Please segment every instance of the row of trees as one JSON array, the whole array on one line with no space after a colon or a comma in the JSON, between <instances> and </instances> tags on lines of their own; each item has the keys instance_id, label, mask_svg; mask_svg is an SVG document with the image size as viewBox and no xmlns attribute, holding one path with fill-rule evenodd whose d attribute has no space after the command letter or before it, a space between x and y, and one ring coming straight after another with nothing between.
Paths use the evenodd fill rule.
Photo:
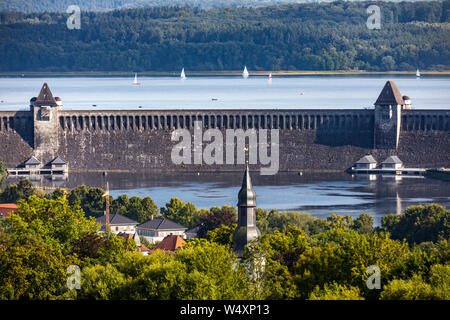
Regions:
<instances>
[{"instance_id":1,"label":"row of trees","mask_svg":"<svg viewBox=\"0 0 450 320\"><path fill-rule=\"evenodd\" d=\"M321 222L325 230L312 234L290 225L281 232L277 230L265 234L247 248L244 259L239 262L231 250L230 235L235 225L220 227L208 232L206 238L190 240L187 246L178 250L176 254L157 251L149 256L145 256L138 252L134 242L111 234L97 234L98 227L92 217L86 217L79 203L72 205L64 198L51 199L34 195L18 202L19 210L0 221L0 299L450 299L450 242L446 239L409 246L406 241L391 239L388 233L361 228L366 218L353 221L347 217L335 216ZM374 265L380 268L381 289L369 289L367 285L368 267ZM71 276L67 271L69 265L77 265L81 271L80 289L69 289L67 283ZM442 207L433 205L429 207L414 208L414 212L446 210ZM264 257L265 267L260 268L261 257Z\"/></svg>"},{"instance_id":2,"label":"row of trees","mask_svg":"<svg viewBox=\"0 0 450 320\"><path fill-rule=\"evenodd\" d=\"M210 70L241 70L245 64L251 70L344 70L355 69L379 71L386 70L447 69L450 65L449 22L450 0L442 2L380 2L382 26L380 30L369 30L366 25L368 17L366 9L372 2L342 2L304 4L256 8L224 8L205 10L187 7L164 7L141 9L117 10L103 13L83 12L81 16L81 30L69 30L66 25L67 13L0 13L0 71L178 71L183 67L193 71Z\"/></svg>"},{"instance_id":3,"label":"row of trees","mask_svg":"<svg viewBox=\"0 0 450 320\"><path fill-rule=\"evenodd\" d=\"M101 11L124 8L156 7L173 6L187 6L195 8L210 8L233 7L252 7L276 5L294 3L323 2L332 2L332 0L241 0L151 0L61 0L57 1L51 0L18 0L10 1L0 0L0 11L7 11L32 12L65 12L68 6L73 5L78 5L84 11ZM355 2L364 0L352 0ZM408 0L411 1L421 1L419 0Z\"/></svg>"}]
</instances>

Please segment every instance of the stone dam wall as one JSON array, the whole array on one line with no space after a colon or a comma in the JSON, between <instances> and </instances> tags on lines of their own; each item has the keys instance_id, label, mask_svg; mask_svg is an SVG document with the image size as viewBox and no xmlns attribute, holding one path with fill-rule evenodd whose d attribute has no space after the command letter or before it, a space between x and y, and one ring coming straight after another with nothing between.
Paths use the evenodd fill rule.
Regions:
<instances>
[{"instance_id":1,"label":"stone dam wall","mask_svg":"<svg viewBox=\"0 0 450 320\"><path fill-rule=\"evenodd\" d=\"M174 130L185 129L194 134L194 121L202 121L202 133L211 128L219 129L225 139L227 129L255 130L257 136L264 129L268 130L270 151L270 132L279 129L279 171L344 171L366 154L372 154L379 163L390 155L397 155L407 167L450 167L450 110L402 110L400 117L388 120L388 126L377 124L376 110L232 110L121 110L85 111L65 110L54 108L43 117L31 107L30 111L0 112L0 155L8 168L16 167L33 155L46 164L58 155L69 163L69 171L143 171L147 172L166 171L231 171L242 170L243 164L236 164L239 151L236 146L234 164L186 164L174 164L171 159L172 150L178 142L170 140ZM253 170L262 166L258 158L257 164L250 163ZM395 137L396 131L395 126L399 126L399 135ZM204 147L210 142L202 142ZM191 146L195 149L193 140Z\"/></svg>"}]
</instances>

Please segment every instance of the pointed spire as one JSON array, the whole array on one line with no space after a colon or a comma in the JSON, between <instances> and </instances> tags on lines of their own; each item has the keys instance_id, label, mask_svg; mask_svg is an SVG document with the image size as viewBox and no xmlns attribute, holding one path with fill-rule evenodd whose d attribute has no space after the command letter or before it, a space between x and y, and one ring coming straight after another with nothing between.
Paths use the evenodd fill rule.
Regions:
<instances>
[{"instance_id":1,"label":"pointed spire","mask_svg":"<svg viewBox=\"0 0 450 320\"><path fill-rule=\"evenodd\" d=\"M254 190L253 190L251 178L250 176L248 164L247 164L243 179L242 186L239 192L238 197L238 206L252 207L256 207L256 194Z\"/></svg>"},{"instance_id":2,"label":"pointed spire","mask_svg":"<svg viewBox=\"0 0 450 320\"><path fill-rule=\"evenodd\" d=\"M238 257L242 257L244 254L244 248L250 242L258 238L261 234L256 225L256 194L253 189L248 164L247 164L243 179L242 186L238 195L238 224L233 234L233 251Z\"/></svg>"},{"instance_id":3,"label":"pointed spire","mask_svg":"<svg viewBox=\"0 0 450 320\"><path fill-rule=\"evenodd\" d=\"M378 98L376 102L375 101L375 105L403 105L404 103L402 96L395 83L391 80L390 80L388 81L387 81Z\"/></svg>"},{"instance_id":4,"label":"pointed spire","mask_svg":"<svg viewBox=\"0 0 450 320\"><path fill-rule=\"evenodd\" d=\"M53 107L57 106L57 103L47 83L44 83L40 91L39 95L34 103L34 106L49 106Z\"/></svg>"}]
</instances>

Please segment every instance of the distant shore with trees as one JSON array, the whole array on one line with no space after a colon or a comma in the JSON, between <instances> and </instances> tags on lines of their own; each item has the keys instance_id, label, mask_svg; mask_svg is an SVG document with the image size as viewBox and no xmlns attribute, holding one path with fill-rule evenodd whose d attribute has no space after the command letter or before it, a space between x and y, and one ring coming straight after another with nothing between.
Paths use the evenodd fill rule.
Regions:
<instances>
[{"instance_id":1,"label":"distant shore with trees","mask_svg":"<svg viewBox=\"0 0 450 320\"><path fill-rule=\"evenodd\" d=\"M218 8L206 10L188 7L161 7L115 10L106 12L81 12L80 29L68 29L66 23L69 13L36 13L0 12L0 72L149 72L180 72L181 68L197 72L225 72L229 70L241 71L245 65L251 71L284 71L295 72L299 70L344 72L352 72L362 70L369 72L404 71L412 72L417 69L431 71L450 71L450 0L424 2L376 2L381 11L381 29L369 29L366 24L368 18L367 7L374 2L360 2L344 1L296 4L253 8Z\"/></svg>"}]
</instances>

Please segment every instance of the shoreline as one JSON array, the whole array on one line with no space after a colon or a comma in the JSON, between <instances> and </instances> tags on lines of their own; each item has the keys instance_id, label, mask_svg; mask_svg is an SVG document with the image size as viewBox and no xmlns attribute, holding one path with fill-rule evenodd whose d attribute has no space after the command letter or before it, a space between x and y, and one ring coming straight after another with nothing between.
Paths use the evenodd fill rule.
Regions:
<instances>
[{"instance_id":1,"label":"shoreline","mask_svg":"<svg viewBox=\"0 0 450 320\"><path fill-rule=\"evenodd\" d=\"M383 72L361 71L314 71L300 70L290 71L286 70L274 71L254 71L250 70L249 72L251 76L267 76L270 72L274 76L307 76L316 75L320 76L359 75L415 75L415 71L391 71ZM0 72L0 77L43 77L47 76L62 77L67 77L90 76L94 77L99 76L111 77L116 76L123 77L134 76L135 72L121 71L81 71L59 72L25 72L15 71L13 72ZM191 71L187 70L186 72L188 76L241 76L242 71ZM136 72L141 76L179 76L180 71L172 72L142 71L144 72ZM450 70L446 70L444 71L421 71L421 75L441 75L445 76L450 75Z\"/></svg>"}]
</instances>

